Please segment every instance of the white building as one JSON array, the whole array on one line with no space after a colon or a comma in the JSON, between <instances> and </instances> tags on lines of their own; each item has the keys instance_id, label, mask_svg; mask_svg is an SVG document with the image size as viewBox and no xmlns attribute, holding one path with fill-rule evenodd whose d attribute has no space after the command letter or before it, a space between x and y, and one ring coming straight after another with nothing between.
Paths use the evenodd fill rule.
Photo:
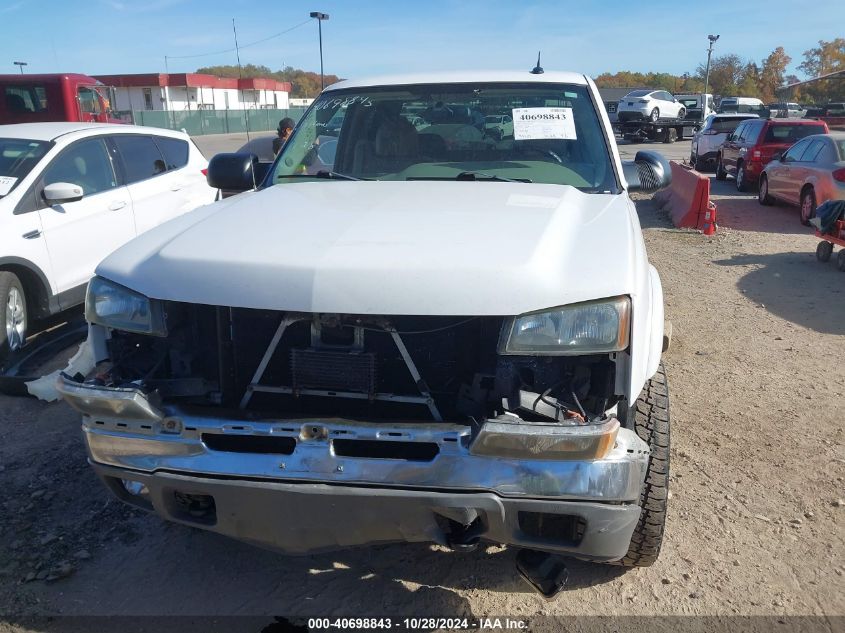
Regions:
<instances>
[{"instance_id":1,"label":"white building","mask_svg":"<svg viewBox=\"0 0 845 633\"><path fill-rule=\"evenodd\" d=\"M290 103L291 83L264 78L239 79L235 78L222 78L210 75L191 73L176 74L140 74L95 76L104 84L114 88L116 102L111 105L116 110L166 110L179 111L203 109L225 110L264 109L289 109Z\"/></svg>"}]
</instances>

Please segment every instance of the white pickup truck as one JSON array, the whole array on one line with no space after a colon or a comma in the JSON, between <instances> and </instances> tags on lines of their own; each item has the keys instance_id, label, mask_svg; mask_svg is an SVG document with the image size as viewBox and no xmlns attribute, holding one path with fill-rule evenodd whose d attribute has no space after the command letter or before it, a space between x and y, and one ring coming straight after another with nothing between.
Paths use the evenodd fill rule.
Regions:
<instances>
[{"instance_id":1,"label":"white pickup truck","mask_svg":"<svg viewBox=\"0 0 845 633\"><path fill-rule=\"evenodd\" d=\"M65 399L80 412L91 465L117 497L169 519L290 553L307 553L388 541L435 542L462 550L482 541L632 566L651 565L659 554L666 512L669 458L669 401L661 354L664 343L663 295L657 271L649 264L631 191L663 188L671 179L667 162L648 151L623 164L596 87L586 75L571 73L472 72L385 77L336 83L318 97L266 174L253 155L223 154L211 159L208 180L214 187L244 192L149 231L103 261L88 289L89 341L98 364L91 378L63 376L59 385ZM492 138L472 123L479 115L512 117L513 138ZM431 123L419 129L407 121L409 112ZM341 125L330 133L325 124L341 117Z\"/></svg>"}]
</instances>

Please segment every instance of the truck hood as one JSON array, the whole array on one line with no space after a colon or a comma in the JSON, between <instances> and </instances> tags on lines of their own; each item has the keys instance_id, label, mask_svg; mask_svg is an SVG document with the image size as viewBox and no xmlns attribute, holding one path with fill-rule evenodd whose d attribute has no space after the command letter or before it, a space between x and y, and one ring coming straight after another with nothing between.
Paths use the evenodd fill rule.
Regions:
<instances>
[{"instance_id":1,"label":"truck hood","mask_svg":"<svg viewBox=\"0 0 845 633\"><path fill-rule=\"evenodd\" d=\"M356 314L476 315L512 315L590 299L631 293L639 256L646 267L632 204L625 195L585 194L569 186L494 182L449 182L321 181L293 183L244 194L196 210L147 232L112 254L96 270L100 275L153 298L194 303L263 309Z\"/></svg>"}]
</instances>

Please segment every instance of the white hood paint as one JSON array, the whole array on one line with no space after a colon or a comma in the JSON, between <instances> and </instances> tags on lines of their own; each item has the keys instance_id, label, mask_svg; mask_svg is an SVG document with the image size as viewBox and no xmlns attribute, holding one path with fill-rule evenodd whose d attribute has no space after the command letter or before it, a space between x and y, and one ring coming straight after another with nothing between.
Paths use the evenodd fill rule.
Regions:
<instances>
[{"instance_id":1,"label":"white hood paint","mask_svg":"<svg viewBox=\"0 0 845 633\"><path fill-rule=\"evenodd\" d=\"M98 274L154 298L215 305L310 312L400 315L513 315L585 300L635 293L637 278L647 268L627 195L585 194L569 186L490 182L315 182L278 185L259 192L250 192L191 212L144 234L108 257L97 269Z\"/></svg>"}]
</instances>

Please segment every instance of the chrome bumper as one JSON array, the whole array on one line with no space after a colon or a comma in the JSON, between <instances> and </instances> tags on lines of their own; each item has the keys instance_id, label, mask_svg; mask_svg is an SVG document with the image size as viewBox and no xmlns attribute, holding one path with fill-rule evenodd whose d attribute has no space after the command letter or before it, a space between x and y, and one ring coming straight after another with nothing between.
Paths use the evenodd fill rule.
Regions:
<instances>
[{"instance_id":1,"label":"chrome bumper","mask_svg":"<svg viewBox=\"0 0 845 633\"><path fill-rule=\"evenodd\" d=\"M239 418L205 414L176 407L154 405L140 391L87 386L60 378L58 388L67 402L83 413L83 431L92 464L113 491L124 500L141 505L119 482L124 479L146 485L150 507L166 517L286 551L301 553L342 546L394 540L442 542L445 538L433 516L441 510L449 517L457 506L485 517L484 539L569 552L589 558L610 559L624 555L639 514L639 498L650 449L633 431L619 429L613 446L603 459L545 459L477 454L470 443L471 431L468 426L439 423L367 423L336 419L258 420L241 411ZM535 505L542 512L583 517L588 528L579 543L535 543L518 529L518 515ZM433 456L420 460L345 456L337 449L339 440L360 440L381 445L392 442L431 447ZM195 521L173 509L173 492L212 496L217 510L213 523ZM219 449L220 441L239 445L241 438L278 440L269 453L258 449Z\"/></svg>"}]
</instances>

